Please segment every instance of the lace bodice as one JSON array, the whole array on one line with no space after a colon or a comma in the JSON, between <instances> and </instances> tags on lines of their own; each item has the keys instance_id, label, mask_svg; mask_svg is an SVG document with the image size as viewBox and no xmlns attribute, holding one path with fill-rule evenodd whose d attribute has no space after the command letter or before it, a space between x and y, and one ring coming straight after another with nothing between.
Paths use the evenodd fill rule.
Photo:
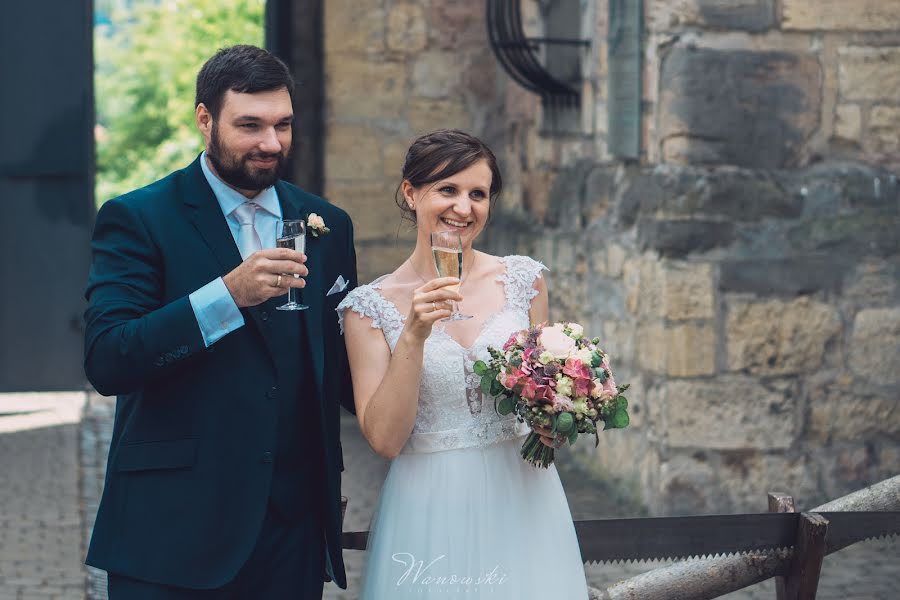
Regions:
<instances>
[{"instance_id":1,"label":"lace bodice","mask_svg":"<svg viewBox=\"0 0 900 600\"><path fill-rule=\"evenodd\" d=\"M531 302L538 292L532 286L546 266L528 257L509 256L500 259L505 265L505 271L496 278L502 282L505 300L501 309L487 318L473 344L467 349L444 331L440 323L436 324L425 344L423 369L420 385L417 415L412 434L403 449L404 453L431 452L488 445L527 433L528 429L518 423L513 415L502 417L494 411L492 397L483 397L479 387L480 379L472 370L476 360L489 360L488 346L501 347L512 332L529 326L529 310ZM359 286L348 294L337 308L342 332L347 310L372 320L372 327L381 329L392 353L399 338L405 319L394 304L379 293L381 277L370 284Z\"/></svg>"}]
</instances>

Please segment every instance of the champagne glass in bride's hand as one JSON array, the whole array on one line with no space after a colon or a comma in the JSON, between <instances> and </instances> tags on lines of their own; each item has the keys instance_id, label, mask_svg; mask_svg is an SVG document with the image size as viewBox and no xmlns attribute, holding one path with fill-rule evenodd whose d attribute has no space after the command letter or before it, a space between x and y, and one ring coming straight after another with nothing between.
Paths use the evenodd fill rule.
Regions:
<instances>
[{"instance_id":1,"label":"champagne glass in bride's hand","mask_svg":"<svg viewBox=\"0 0 900 600\"><path fill-rule=\"evenodd\" d=\"M431 233L431 240L432 251L437 272L440 277L455 277L461 281L463 274L463 250L461 240L458 234L454 232L447 231ZM473 316L460 313L456 302L451 301L452 314L441 321L453 321L469 319ZM446 287L458 292L460 284Z\"/></svg>"},{"instance_id":2,"label":"champagne glass in bride's hand","mask_svg":"<svg viewBox=\"0 0 900 600\"><path fill-rule=\"evenodd\" d=\"M301 220L284 220L278 222L276 229L276 248L288 248L305 254L306 228L306 223ZM309 307L299 302L299 289L292 287L288 289L288 303L277 307L277 310L294 311L305 310ZM283 274L287 277L299 277L299 274Z\"/></svg>"}]
</instances>

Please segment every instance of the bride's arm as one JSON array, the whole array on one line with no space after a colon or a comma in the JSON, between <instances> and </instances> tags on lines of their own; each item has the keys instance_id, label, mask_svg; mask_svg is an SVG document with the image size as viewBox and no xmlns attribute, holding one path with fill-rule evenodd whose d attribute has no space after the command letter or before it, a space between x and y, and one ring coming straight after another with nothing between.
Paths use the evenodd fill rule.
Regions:
<instances>
[{"instance_id":1,"label":"bride's arm","mask_svg":"<svg viewBox=\"0 0 900 600\"><path fill-rule=\"evenodd\" d=\"M375 452L388 458L394 458L399 454L411 434L416 419L419 385L423 364L424 345L434 322L449 315L450 311L443 308L446 300L461 300L459 294L445 287L459 282L454 278L440 278L431 281L415 291L409 315L392 354L381 331L371 327L371 319L345 319L345 334L357 416L362 432Z\"/></svg>"},{"instance_id":2,"label":"bride's arm","mask_svg":"<svg viewBox=\"0 0 900 600\"><path fill-rule=\"evenodd\" d=\"M538 276L533 284L534 288L538 291L538 295L533 299L530 307L529 314L531 324L537 324L546 322L549 318L549 306L548 291L544 276Z\"/></svg>"}]
</instances>

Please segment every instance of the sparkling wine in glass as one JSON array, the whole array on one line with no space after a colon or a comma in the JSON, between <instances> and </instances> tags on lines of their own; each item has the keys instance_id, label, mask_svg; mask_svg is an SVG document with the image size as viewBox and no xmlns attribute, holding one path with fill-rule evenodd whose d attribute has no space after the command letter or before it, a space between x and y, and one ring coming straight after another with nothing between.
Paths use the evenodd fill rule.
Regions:
<instances>
[{"instance_id":1,"label":"sparkling wine in glass","mask_svg":"<svg viewBox=\"0 0 900 600\"><path fill-rule=\"evenodd\" d=\"M463 252L461 240L458 234L454 232L436 232L431 234L432 252L437 272L440 277L455 277L461 280L463 273ZM453 321L469 319L473 316L460 313L456 302L451 302L452 308L451 315L441 321ZM447 286L458 292L460 285Z\"/></svg>"},{"instance_id":2,"label":"sparkling wine in glass","mask_svg":"<svg viewBox=\"0 0 900 600\"><path fill-rule=\"evenodd\" d=\"M281 248L288 248L305 254L306 228L305 220L284 220L278 222L276 234L276 247ZM288 288L288 302L275 308L278 310L291 311L307 310L309 307L299 302L299 298L300 290L296 288ZM283 276L299 278L299 275L285 273Z\"/></svg>"}]
</instances>

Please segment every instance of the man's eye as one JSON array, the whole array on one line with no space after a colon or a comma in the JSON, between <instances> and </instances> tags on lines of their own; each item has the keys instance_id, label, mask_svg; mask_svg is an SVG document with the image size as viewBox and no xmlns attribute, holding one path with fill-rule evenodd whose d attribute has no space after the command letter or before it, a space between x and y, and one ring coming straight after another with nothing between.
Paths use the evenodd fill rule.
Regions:
<instances>
[{"instance_id":1,"label":"man's eye","mask_svg":"<svg viewBox=\"0 0 900 600\"><path fill-rule=\"evenodd\" d=\"M288 130L292 127L290 123L281 123L277 125L276 124L276 129L283 131Z\"/></svg>"},{"instance_id":2,"label":"man's eye","mask_svg":"<svg viewBox=\"0 0 900 600\"><path fill-rule=\"evenodd\" d=\"M245 129L254 129L258 126L256 124L250 123L246 123L239 126Z\"/></svg>"}]
</instances>

